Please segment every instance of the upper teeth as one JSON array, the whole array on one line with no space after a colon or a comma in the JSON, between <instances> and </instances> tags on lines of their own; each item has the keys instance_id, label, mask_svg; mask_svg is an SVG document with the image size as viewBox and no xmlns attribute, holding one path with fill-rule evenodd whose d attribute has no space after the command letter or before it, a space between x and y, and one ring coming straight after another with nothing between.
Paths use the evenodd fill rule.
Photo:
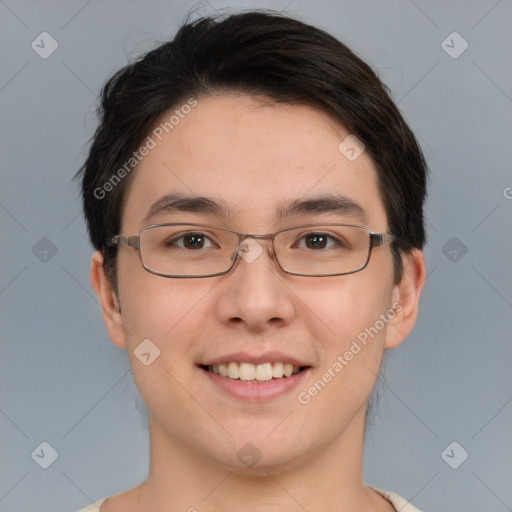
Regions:
<instances>
[{"instance_id":1,"label":"upper teeth","mask_svg":"<svg viewBox=\"0 0 512 512\"><path fill-rule=\"evenodd\" d=\"M233 379L239 379L245 381L250 381L254 380L263 381L268 381L273 378L290 377L291 375L299 372L300 367L289 363L277 362L271 363L269 362L255 365L251 363L243 362L230 362L217 365L208 366L208 370L216 374Z\"/></svg>"}]
</instances>

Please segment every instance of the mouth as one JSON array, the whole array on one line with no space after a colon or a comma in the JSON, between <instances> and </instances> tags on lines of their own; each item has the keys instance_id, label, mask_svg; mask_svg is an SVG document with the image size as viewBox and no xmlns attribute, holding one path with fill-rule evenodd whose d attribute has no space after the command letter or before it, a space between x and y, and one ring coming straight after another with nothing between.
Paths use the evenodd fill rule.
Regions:
<instances>
[{"instance_id":1,"label":"mouth","mask_svg":"<svg viewBox=\"0 0 512 512\"><path fill-rule=\"evenodd\" d=\"M279 362L266 362L259 364L255 364L248 362L241 362L231 361L231 362L212 365L200 365L202 369L209 373L230 379L236 381L247 383L265 384L271 381L286 379L298 374L308 369L308 366L298 366L291 363Z\"/></svg>"},{"instance_id":2,"label":"mouth","mask_svg":"<svg viewBox=\"0 0 512 512\"><path fill-rule=\"evenodd\" d=\"M236 399L251 403L269 403L282 397L287 397L306 377L313 367L296 364L300 362L280 361L276 359L267 361L258 358L255 362L226 360L220 361L211 361L212 364L201 364L197 366L211 388Z\"/></svg>"}]
</instances>

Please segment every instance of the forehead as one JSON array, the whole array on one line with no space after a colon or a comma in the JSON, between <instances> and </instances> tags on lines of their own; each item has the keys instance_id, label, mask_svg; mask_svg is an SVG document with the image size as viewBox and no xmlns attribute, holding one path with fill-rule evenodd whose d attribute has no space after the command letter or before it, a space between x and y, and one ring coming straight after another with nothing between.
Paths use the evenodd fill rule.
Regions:
<instances>
[{"instance_id":1,"label":"forehead","mask_svg":"<svg viewBox=\"0 0 512 512\"><path fill-rule=\"evenodd\" d=\"M231 223L230 227L240 228L249 221L253 229L267 229L282 218L283 211L291 212L286 206L294 202L337 195L363 208L368 227L383 229L387 226L385 212L377 187L375 167L371 159L364 151L356 160L350 159L338 147L351 134L331 116L307 106L276 103L246 95L225 94L198 98L196 107L180 110L180 106L164 114L149 135L153 141L152 148L139 162L126 194L122 228L139 229L149 222L148 213L165 195L175 195L181 198L208 198L223 206L221 213ZM172 124L168 122L173 115Z\"/></svg>"}]
</instances>

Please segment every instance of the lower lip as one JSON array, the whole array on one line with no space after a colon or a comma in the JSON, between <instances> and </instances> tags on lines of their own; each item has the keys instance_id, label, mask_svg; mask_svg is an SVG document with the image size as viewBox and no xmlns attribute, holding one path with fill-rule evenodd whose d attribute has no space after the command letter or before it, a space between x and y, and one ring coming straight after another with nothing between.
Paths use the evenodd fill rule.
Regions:
<instances>
[{"instance_id":1,"label":"lower lip","mask_svg":"<svg viewBox=\"0 0 512 512\"><path fill-rule=\"evenodd\" d=\"M287 393L298 386L308 372L309 368L291 376L277 379L273 379L264 383L254 383L233 379L209 372L202 368L198 369L209 378L211 382L225 392L237 398L251 402L258 402L269 401Z\"/></svg>"}]
</instances>

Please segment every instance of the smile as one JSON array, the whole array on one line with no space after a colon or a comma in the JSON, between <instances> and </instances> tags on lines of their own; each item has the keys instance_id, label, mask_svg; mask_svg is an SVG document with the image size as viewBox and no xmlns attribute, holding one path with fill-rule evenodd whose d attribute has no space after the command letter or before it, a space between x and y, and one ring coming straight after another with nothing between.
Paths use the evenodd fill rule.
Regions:
<instances>
[{"instance_id":1,"label":"smile","mask_svg":"<svg viewBox=\"0 0 512 512\"><path fill-rule=\"evenodd\" d=\"M304 367L294 365L290 363L278 362L267 362L260 364L254 364L247 362L237 362L233 361L216 365L209 365L204 367L208 372L235 380L251 383L262 383L277 379L287 378L300 372Z\"/></svg>"},{"instance_id":2,"label":"smile","mask_svg":"<svg viewBox=\"0 0 512 512\"><path fill-rule=\"evenodd\" d=\"M198 365L199 370L213 388L236 399L252 403L270 402L282 397L289 396L293 389L296 389L312 370L310 366L297 365L290 362L285 363L277 359L272 362L265 362L265 359L252 363L243 361L235 361L225 358L224 362L212 361L217 364L206 364Z\"/></svg>"}]
</instances>

